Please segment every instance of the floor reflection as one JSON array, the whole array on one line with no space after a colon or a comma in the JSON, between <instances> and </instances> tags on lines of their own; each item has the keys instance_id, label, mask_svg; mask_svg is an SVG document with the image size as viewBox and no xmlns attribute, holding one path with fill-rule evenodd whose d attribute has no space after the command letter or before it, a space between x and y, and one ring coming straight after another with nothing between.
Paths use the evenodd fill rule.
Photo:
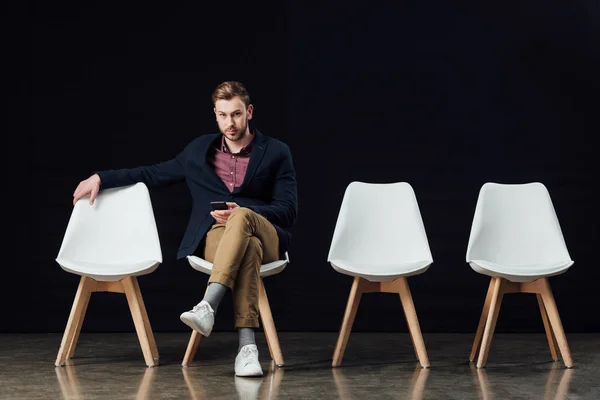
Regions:
<instances>
[{"instance_id":1,"label":"floor reflection","mask_svg":"<svg viewBox=\"0 0 600 400\"><path fill-rule=\"evenodd\" d=\"M545 385L544 400L563 400L567 399L570 381L572 380L573 369L567 369L559 362L555 362L548 373L548 377ZM476 368L475 364L471 362L470 366L479 392L480 399L485 400L490 400L494 398L494 393L490 386L488 376L484 368Z\"/></svg>"},{"instance_id":2,"label":"floor reflection","mask_svg":"<svg viewBox=\"0 0 600 400\"><path fill-rule=\"evenodd\" d=\"M258 400L277 399L279 394L280 385L283 378L284 370L278 367L273 360L271 361L268 372L263 377L253 378L234 377L235 389L240 400ZM198 378L197 371L193 372L195 370L188 368L182 368L184 380L192 400L203 400L208 399L207 393L214 393L208 385L202 383Z\"/></svg>"},{"instance_id":3,"label":"floor reflection","mask_svg":"<svg viewBox=\"0 0 600 400\"><path fill-rule=\"evenodd\" d=\"M56 367L55 371L62 395L65 400L73 400L86 398L77 378L77 366L68 364L62 367ZM150 398L151 392L150 390L154 379L156 368L145 368L145 372L142 376L135 398L137 400L145 400Z\"/></svg>"},{"instance_id":4,"label":"floor reflection","mask_svg":"<svg viewBox=\"0 0 600 400\"><path fill-rule=\"evenodd\" d=\"M429 368L424 368L419 364L417 364L412 377L409 391L410 397L407 399L416 400L422 400L425 386L430 370ZM332 372L338 395L340 400L352 399L350 385L348 379L344 374L342 368L333 368Z\"/></svg>"},{"instance_id":5,"label":"floor reflection","mask_svg":"<svg viewBox=\"0 0 600 400\"><path fill-rule=\"evenodd\" d=\"M197 372L195 375L189 367L183 367L182 370L184 381L188 389L190 395L190 399L195 400L203 400L207 399L205 388L200 379L198 379Z\"/></svg>"}]
</instances>

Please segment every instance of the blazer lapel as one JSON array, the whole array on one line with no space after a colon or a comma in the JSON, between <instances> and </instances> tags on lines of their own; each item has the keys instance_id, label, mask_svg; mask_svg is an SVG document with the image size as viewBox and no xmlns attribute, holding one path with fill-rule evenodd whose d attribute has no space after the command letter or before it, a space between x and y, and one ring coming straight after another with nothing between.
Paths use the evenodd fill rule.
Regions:
<instances>
[{"instance_id":1,"label":"blazer lapel","mask_svg":"<svg viewBox=\"0 0 600 400\"><path fill-rule=\"evenodd\" d=\"M252 149L248 166L242 185L234 190L234 193L240 191L250 182L257 170L264 156L266 149L267 145L263 135L257 130L255 130L255 135L254 142L252 145Z\"/></svg>"},{"instance_id":2,"label":"blazer lapel","mask_svg":"<svg viewBox=\"0 0 600 400\"><path fill-rule=\"evenodd\" d=\"M222 134L218 133L215 137L204 150L202 156L203 164L203 168L208 171L207 175L213 182L216 186L217 185L228 192L229 190L225 184L221 179L216 173L214 169L210 164L208 158L211 153L215 148L221 139Z\"/></svg>"}]
</instances>

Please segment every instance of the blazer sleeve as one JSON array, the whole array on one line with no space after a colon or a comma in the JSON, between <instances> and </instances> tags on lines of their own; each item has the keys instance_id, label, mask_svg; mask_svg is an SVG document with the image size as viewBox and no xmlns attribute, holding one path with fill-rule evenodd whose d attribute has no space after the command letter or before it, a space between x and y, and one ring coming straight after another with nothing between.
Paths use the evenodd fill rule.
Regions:
<instances>
[{"instance_id":1,"label":"blazer sleeve","mask_svg":"<svg viewBox=\"0 0 600 400\"><path fill-rule=\"evenodd\" d=\"M116 187L129 185L141 182L145 183L149 187L155 187L164 186L185 180L185 149L173 159L153 165L124 169L96 171L100 178L101 182L101 189L106 189Z\"/></svg>"},{"instance_id":2,"label":"blazer sleeve","mask_svg":"<svg viewBox=\"0 0 600 400\"><path fill-rule=\"evenodd\" d=\"M276 170L276 177L274 182L273 195L270 204L264 205L253 205L248 207L257 213L263 216L270 222L283 228L289 228L296 222L298 207L297 190L296 175L290 150L288 146L284 145L282 152L282 158Z\"/></svg>"}]
</instances>

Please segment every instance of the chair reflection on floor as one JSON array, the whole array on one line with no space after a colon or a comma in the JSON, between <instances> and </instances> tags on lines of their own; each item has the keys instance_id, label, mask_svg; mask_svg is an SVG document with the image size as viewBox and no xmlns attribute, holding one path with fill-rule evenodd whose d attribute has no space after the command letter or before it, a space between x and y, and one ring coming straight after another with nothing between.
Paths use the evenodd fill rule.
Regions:
<instances>
[{"instance_id":1,"label":"chair reflection on floor","mask_svg":"<svg viewBox=\"0 0 600 400\"><path fill-rule=\"evenodd\" d=\"M55 370L62 394L65 400L70 399L77 399L82 398L80 388L75 372L75 367L71 365L67 365L63 368L56 368Z\"/></svg>"},{"instance_id":2,"label":"chair reflection on floor","mask_svg":"<svg viewBox=\"0 0 600 400\"><path fill-rule=\"evenodd\" d=\"M411 381L408 400L423 400L423 393L430 369L425 369L417 362ZM332 370L333 376L337 391L338 397L341 400L349 400L353 398L351 392L348 380L342 371L342 369L334 368Z\"/></svg>"},{"instance_id":3,"label":"chair reflection on floor","mask_svg":"<svg viewBox=\"0 0 600 400\"><path fill-rule=\"evenodd\" d=\"M56 368L55 370L59 384L64 400L84 399L88 397L82 389L76 374L76 365L68 364L61 368ZM151 393L150 389L155 375L156 368L146 368L143 375L137 392L135 398L137 400L145 400L151 398ZM121 394L128 398L131 398L122 392Z\"/></svg>"},{"instance_id":4,"label":"chair reflection on floor","mask_svg":"<svg viewBox=\"0 0 600 400\"><path fill-rule=\"evenodd\" d=\"M201 382L195 374L191 372L189 368L182 368L184 380L189 392L191 400L203 400L207 399L206 391L204 387Z\"/></svg>"},{"instance_id":5,"label":"chair reflection on floor","mask_svg":"<svg viewBox=\"0 0 600 400\"><path fill-rule=\"evenodd\" d=\"M262 379L264 380L262 393L260 399L276 399L278 396L281 382L283 378L284 373L284 369L278 367L275 360L271 360L269 367L269 373ZM245 379L244 377L239 379Z\"/></svg>"},{"instance_id":6,"label":"chair reflection on floor","mask_svg":"<svg viewBox=\"0 0 600 400\"><path fill-rule=\"evenodd\" d=\"M274 359L270 361L268 372L261 378L252 378L234 377L234 383L239 399L248 400L270 400L278 398L279 390L284 373L284 369L278 367ZM198 374L193 372L196 370L189 368L182 368L184 379L189 391L191 400L203 400L211 398L206 394L211 392L214 396L214 391L202 384L198 378Z\"/></svg>"},{"instance_id":7,"label":"chair reflection on floor","mask_svg":"<svg viewBox=\"0 0 600 400\"><path fill-rule=\"evenodd\" d=\"M571 382L573 370L568 368L566 369L561 366L559 362L554 362L549 372L545 387L544 400L563 400L567 399L570 381ZM490 400L494 398L493 392L490 388L487 375L485 370L480 368L476 368L474 364L469 364L474 377L476 377L475 382L478 387L479 394L481 400ZM562 376L560 376L560 371L563 370ZM558 384L556 386L556 380L559 380Z\"/></svg>"}]
</instances>

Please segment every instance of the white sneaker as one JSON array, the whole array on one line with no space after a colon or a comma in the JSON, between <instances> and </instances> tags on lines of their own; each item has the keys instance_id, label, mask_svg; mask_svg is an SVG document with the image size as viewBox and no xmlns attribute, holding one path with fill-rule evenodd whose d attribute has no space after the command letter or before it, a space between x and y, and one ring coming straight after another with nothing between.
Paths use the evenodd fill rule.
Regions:
<instances>
[{"instance_id":1,"label":"white sneaker","mask_svg":"<svg viewBox=\"0 0 600 400\"><path fill-rule=\"evenodd\" d=\"M203 300L195 306L194 306L192 310L182 313L180 316L181 321L204 336L208 337L212 331L214 323L214 311L208 302Z\"/></svg>"},{"instance_id":2,"label":"white sneaker","mask_svg":"<svg viewBox=\"0 0 600 400\"><path fill-rule=\"evenodd\" d=\"M235 375L241 377L262 376L263 372L258 359L258 354L257 345L251 344L242 347L236 357L235 362Z\"/></svg>"}]
</instances>

